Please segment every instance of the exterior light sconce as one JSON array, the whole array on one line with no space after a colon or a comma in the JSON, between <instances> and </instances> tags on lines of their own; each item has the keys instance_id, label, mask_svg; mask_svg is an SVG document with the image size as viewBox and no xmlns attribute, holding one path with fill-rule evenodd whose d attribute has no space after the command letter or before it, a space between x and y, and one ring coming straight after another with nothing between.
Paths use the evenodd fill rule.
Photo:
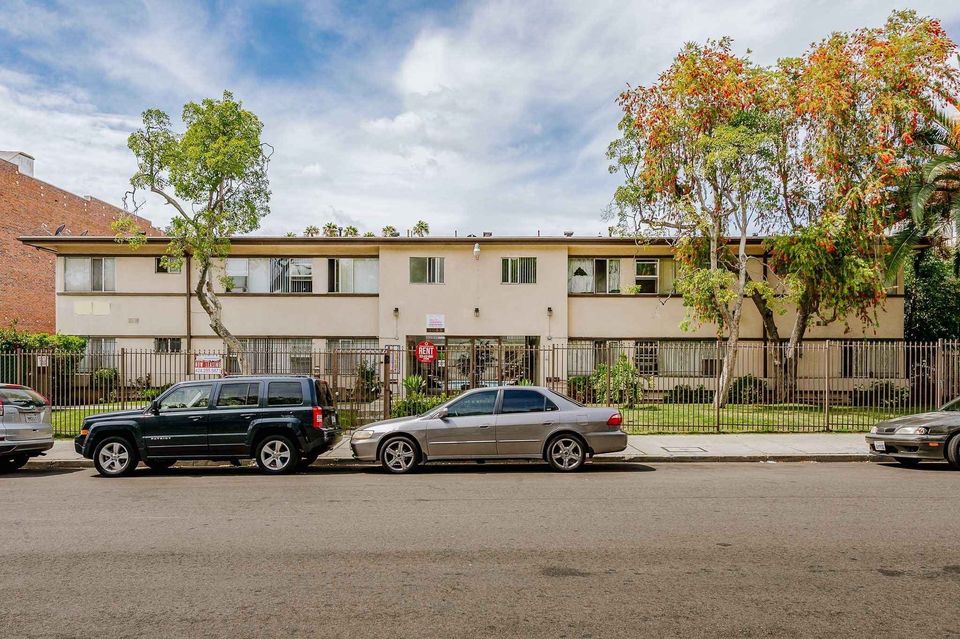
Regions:
<instances>
[{"instance_id":1,"label":"exterior light sconce","mask_svg":"<svg viewBox=\"0 0 960 639\"><path fill-rule=\"evenodd\" d=\"M480 311L479 307L475 307L474 310L474 317L479 317L480 313Z\"/></svg>"},{"instance_id":2,"label":"exterior light sconce","mask_svg":"<svg viewBox=\"0 0 960 639\"><path fill-rule=\"evenodd\" d=\"M548 317L552 317L553 315L553 308L551 307L547 307L547 315Z\"/></svg>"},{"instance_id":3,"label":"exterior light sconce","mask_svg":"<svg viewBox=\"0 0 960 639\"><path fill-rule=\"evenodd\" d=\"M473 248L473 255L475 260L479 260L480 254L480 244L476 242Z\"/></svg>"},{"instance_id":4,"label":"exterior light sconce","mask_svg":"<svg viewBox=\"0 0 960 639\"><path fill-rule=\"evenodd\" d=\"M399 317L400 312L398 307L395 307L393 310L393 315L395 318Z\"/></svg>"}]
</instances>

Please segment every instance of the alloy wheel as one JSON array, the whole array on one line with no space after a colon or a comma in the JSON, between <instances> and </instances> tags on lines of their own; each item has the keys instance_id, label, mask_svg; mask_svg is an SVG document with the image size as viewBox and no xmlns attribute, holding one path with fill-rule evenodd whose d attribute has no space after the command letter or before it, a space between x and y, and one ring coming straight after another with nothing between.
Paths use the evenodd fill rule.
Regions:
<instances>
[{"instance_id":1,"label":"alloy wheel","mask_svg":"<svg viewBox=\"0 0 960 639\"><path fill-rule=\"evenodd\" d=\"M99 456L100 465L109 473L114 474L120 474L126 469L130 459L130 455L126 446L119 442L110 442L100 449Z\"/></svg>"},{"instance_id":2,"label":"alloy wheel","mask_svg":"<svg viewBox=\"0 0 960 639\"><path fill-rule=\"evenodd\" d=\"M577 440L570 437L562 437L554 441L550 448L550 457L556 467L561 470L572 470L578 467L582 463L583 457L583 450L581 444Z\"/></svg>"},{"instance_id":3,"label":"alloy wheel","mask_svg":"<svg viewBox=\"0 0 960 639\"><path fill-rule=\"evenodd\" d=\"M262 447L260 455L262 464L271 471L282 471L290 462L292 454L288 445L283 440L271 440Z\"/></svg>"},{"instance_id":4,"label":"alloy wheel","mask_svg":"<svg viewBox=\"0 0 960 639\"><path fill-rule=\"evenodd\" d=\"M388 469L394 472L400 473L408 471L415 464L416 458L415 450L410 442L404 439L396 439L387 443L382 452L383 462Z\"/></svg>"}]
</instances>

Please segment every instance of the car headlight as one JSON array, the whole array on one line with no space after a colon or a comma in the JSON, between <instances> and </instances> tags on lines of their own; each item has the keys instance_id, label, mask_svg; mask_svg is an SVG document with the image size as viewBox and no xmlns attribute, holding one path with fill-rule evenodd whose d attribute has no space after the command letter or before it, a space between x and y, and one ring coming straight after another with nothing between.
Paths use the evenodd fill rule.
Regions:
<instances>
[{"instance_id":1,"label":"car headlight","mask_svg":"<svg viewBox=\"0 0 960 639\"><path fill-rule=\"evenodd\" d=\"M901 435L924 435L928 433L928 428L923 426L905 426L897 429L896 434Z\"/></svg>"},{"instance_id":2,"label":"car headlight","mask_svg":"<svg viewBox=\"0 0 960 639\"><path fill-rule=\"evenodd\" d=\"M878 426L873 426L870 430L869 432L872 434L876 434L878 431Z\"/></svg>"},{"instance_id":3,"label":"car headlight","mask_svg":"<svg viewBox=\"0 0 960 639\"><path fill-rule=\"evenodd\" d=\"M360 440L364 440L372 438L374 434L373 431L365 430L359 430L354 432L351 439L355 441Z\"/></svg>"}]
</instances>

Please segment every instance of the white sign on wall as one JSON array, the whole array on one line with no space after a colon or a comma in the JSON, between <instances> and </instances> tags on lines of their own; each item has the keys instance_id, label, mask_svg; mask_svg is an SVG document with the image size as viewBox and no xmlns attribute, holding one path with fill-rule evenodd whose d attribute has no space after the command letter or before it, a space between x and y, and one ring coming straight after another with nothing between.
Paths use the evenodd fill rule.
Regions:
<instances>
[{"instance_id":1,"label":"white sign on wall","mask_svg":"<svg viewBox=\"0 0 960 639\"><path fill-rule=\"evenodd\" d=\"M223 374L223 363L221 355L213 354L196 354L194 365L195 373L199 375L214 375L219 376Z\"/></svg>"},{"instance_id":2,"label":"white sign on wall","mask_svg":"<svg viewBox=\"0 0 960 639\"><path fill-rule=\"evenodd\" d=\"M426 314L426 333L443 333L445 330L445 314Z\"/></svg>"}]
</instances>

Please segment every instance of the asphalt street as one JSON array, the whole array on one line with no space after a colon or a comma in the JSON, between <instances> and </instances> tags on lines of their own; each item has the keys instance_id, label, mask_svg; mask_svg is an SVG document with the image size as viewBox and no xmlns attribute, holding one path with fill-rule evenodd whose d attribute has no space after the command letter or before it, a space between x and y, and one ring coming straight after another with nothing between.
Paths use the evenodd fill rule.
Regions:
<instances>
[{"instance_id":1,"label":"asphalt street","mask_svg":"<svg viewBox=\"0 0 960 639\"><path fill-rule=\"evenodd\" d=\"M960 474L937 465L915 469L862 463L688 463L680 464L597 464L575 475L557 475L538 465L441 465L410 476L388 476L375 469L321 468L291 477L263 477L251 469L185 468L158 475L145 470L128 479L101 479L92 471L26 472L0 477L0 637L627 637L960 636Z\"/></svg>"}]
</instances>

